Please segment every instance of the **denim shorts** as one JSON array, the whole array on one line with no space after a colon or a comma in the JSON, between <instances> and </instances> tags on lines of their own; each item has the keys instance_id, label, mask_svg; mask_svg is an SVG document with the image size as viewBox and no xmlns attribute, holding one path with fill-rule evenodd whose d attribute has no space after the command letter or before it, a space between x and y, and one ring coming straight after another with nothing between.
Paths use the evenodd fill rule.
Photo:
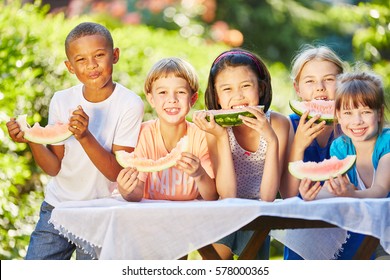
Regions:
<instances>
[{"instance_id":1,"label":"denim shorts","mask_svg":"<svg viewBox=\"0 0 390 280\"><path fill-rule=\"evenodd\" d=\"M44 201L43 202L40 208L40 215L39 220L31 236L29 245L25 259L28 260L70 260L72 255L76 249L76 259L81 260L92 260L91 256L83 252L83 250L67 240L64 236L60 235L59 231L54 228L53 224L49 223L52 211L54 207Z\"/></svg>"},{"instance_id":2,"label":"denim shorts","mask_svg":"<svg viewBox=\"0 0 390 280\"><path fill-rule=\"evenodd\" d=\"M244 249L246 245L249 241L254 233L254 231L245 230L239 230L234 232L227 236L215 242L215 243L219 244L223 244L230 248L233 254L240 256ZM255 260L269 260L270 241L270 237L268 235L262 246L257 253Z\"/></svg>"}]
</instances>

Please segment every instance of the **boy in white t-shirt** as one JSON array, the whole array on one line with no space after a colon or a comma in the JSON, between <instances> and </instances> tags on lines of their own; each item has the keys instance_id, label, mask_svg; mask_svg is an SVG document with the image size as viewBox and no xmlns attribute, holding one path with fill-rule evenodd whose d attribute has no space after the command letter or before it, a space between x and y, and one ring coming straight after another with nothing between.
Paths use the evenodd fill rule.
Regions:
<instances>
[{"instance_id":1,"label":"boy in white t-shirt","mask_svg":"<svg viewBox=\"0 0 390 280\"><path fill-rule=\"evenodd\" d=\"M142 99L133 92L112 80L113 65L119 61L119 49L114 47L113 40L109 31L102 25L89 22L85 22L78 25L69 33L65 41L65 49L68 60L64 62L70 73L75 74L81 83L71 88L56 92L51 101L49 111L49 125L57 122L68 123L73 136L60 143L45 146L27 141L14 117L6 124L11 138L16 142L24 142L29 144L36 162L48 175L52 176L46 187L45 198L40 209L40 218L31 237L26 259L69 259L76 249L76 259L89 259L91 258L61 235L49 222L52 210L61 202L67 201L96 199L110 196L110 186L116 179L118 174L122 168L115 159L114 152L120 150L133 151L136 144L143 116L144 105Z\"/></svg>"},{"instance_id":2,"label":"boy in white t-shirt","mask_svg":"<svg viewBox=\"0 0 390 280\"><path fill-rule=\"evenodd\" d=\"M143 198L162 200L191 200L195 199L214 200L220 197L234 197L234 189L230 195L228 190L221 190L217 191L205 136L205 132L201 130L194 124L186 120L187 115L197 99L198 83L198 78L191 64L179 58L167 58L159 61L154 65L147 76L144 88L147 99L158 115L158 119L145 122L142 125L138 143L135 149L136 158L143 158L153 160L157 160L168 155L177 145L180 139L184 136L188 136L188 151L181 153L181 159L177 162L176 166L156 172L145 173L137 171L136 168L126 168L121 171L117 179L119 191L123 198L129 201L139 201Z\"/></svg>"}]
</instances>

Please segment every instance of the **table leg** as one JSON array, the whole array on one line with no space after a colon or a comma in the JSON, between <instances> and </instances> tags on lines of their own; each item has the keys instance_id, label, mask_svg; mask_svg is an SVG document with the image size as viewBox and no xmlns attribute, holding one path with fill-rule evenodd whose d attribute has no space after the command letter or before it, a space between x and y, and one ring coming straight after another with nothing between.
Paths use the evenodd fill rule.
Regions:
<instances>
[{"instance_id":1,"label":"table leg","mask_svg":"<svg viewBox=\"0 0 390 280\"><path fill-rule=\"evenodd\" d=\"M260 248L266 239L270 231L270 229L257 229L259 230L255 230L250 240L239 257L238 259L241 260L254 260L257 253Z\"/></svg>"},{"instance_id":2,"label":"table leg","mask_svg":"<svg viewBox=\"0 0 390 280\"><path fill-rule=\"evenodd\" d=\"M201 255L203 260L221 260L221 258L217 252L212 245L213 244L210 244L198 249L199 254Z\"/></svg>"},{"instance_id":3,"label":"table leg","mask_svg":"<svg viewBox=\"0 0 390 280\"><path fill-rule=\"evenodd\" d=\"M372 255L376 248L379 244L379 240L376 238L372 236L366 236L363 241L353 258L355 260L366 260L370 259L371 255Z\"/></svg>"},{"instance_id":4,"label":"table leg","mask_svg":"<svg viewBox=\"0 0 390 280\"><path fill-rule=\"evenodd\" d=\"M179 260L187 260L188 259L188 255L184 255L184 256L178 259Z\"/></svg>"}]
</instances>

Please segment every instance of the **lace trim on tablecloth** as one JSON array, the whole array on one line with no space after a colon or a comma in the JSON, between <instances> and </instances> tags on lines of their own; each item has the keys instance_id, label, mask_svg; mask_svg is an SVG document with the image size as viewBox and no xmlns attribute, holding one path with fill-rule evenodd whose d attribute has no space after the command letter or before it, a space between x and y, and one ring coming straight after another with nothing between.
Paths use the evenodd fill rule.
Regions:
<instances>
[{"instance_id":1,"label":"lace trim on tablecloth","mask_svg":"<svg viewBox=\"0 0 390 280\"><path fill-rule=\"evenodd\" d=\"M60 235L61 235L68 239L68 241L75 245L79 248L85 253L91 256L94 260L98 259L98 257L102 248L100 246L93 244L85 239L74 234L70 232L65 228L63 226L59 226L55 225L54 220L53 221L52 219L48 222L53 224L55 229L59 231Z\"/></svg>"}]
</instances>

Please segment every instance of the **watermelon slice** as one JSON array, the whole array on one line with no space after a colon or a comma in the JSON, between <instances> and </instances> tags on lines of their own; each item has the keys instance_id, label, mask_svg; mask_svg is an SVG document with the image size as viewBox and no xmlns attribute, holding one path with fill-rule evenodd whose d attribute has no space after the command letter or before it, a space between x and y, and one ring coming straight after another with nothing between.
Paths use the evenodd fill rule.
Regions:
<instances>
[{"instance_id":1,"label":"watermelon slice","mask_svg":"<svg viewBox=\"0 0 390 280\"><path fill-rule=\"evenodd\" d=\"M308 118L309 119L319 114L321 115L320 119L316 122L318 123L324 121L328 124L333 123L334 119L334 100L318 100L306 101L290 100L289 104L292 111L300 116L306 111L310 111Z\"/></svg>"},{"instance_id":2,"label":"watermelon slice","mask_svg":"<svg viewBox=\"0 0 390 280\"><path fill-rule=\"evenodd\" d=\"M237 126L242 124L242 120L239 117L240 115L248 117L255 118L255 116L251 113L246 110L246 106L242 108L235 109L207 110L205 111L209 114L213 114L214 115L214 119L216 123L223 127L228 127ZM251 107L255 107L259 108L264 109L264 105L260 105L258 106L248 106ZM209 122L211 117L207 114L206 118ZM201 112L203 111L197 111L193 113Z\"/></svg>"},{"instance_id":3,"label":"watermelon slice","mask_svg":"<svg viewBox=\"0 0 390 280\"><path fill-rule=\"evenodd\" d=\"M308 178L313 181L323 181L328 179L331 177L336 177L340 174L345 174L354 164L356 160L356 155L348 155L347 157L341 160L334 156L321 162L306 162L300 161L290 162L288 166L289 172L295 177L299 179Z\"/></svg>"},{"instance_id":4,"label":"watermelon slice","mask_svg":"<svg viewBox=\"0 0 390 280\"><path fill-rule=\"evenodd\" d=\"M27 121L27 115L21 115L17 117L16 122L19 124L20 128L24 133L24 138L29 141L34 143L45 144L54 144L65 140L71 136L72 132L68 130L68 124L58 122L53 125L48 125L42 128L39 123L35 123L31 128Z\"/></svg>"},{"instance_id":5,"label":"watermelon slice","mask_svg":"<svg viewBox=\"0 0 390 280\"><path fill-rule=\"evenodd\" d=\"M160 171L174 166L181 156L181 153L188 150L188 136L184 136L177 144L175 148L171 152L165 156L157 160L148 159L144 158L136 158L134 152L129 153L123 150L117 151L115 152L116 158L118 162L121 166L125 168L130 167L135 167L138 171L145 172L151 172Z\"/></svg>"}]
</instances>

